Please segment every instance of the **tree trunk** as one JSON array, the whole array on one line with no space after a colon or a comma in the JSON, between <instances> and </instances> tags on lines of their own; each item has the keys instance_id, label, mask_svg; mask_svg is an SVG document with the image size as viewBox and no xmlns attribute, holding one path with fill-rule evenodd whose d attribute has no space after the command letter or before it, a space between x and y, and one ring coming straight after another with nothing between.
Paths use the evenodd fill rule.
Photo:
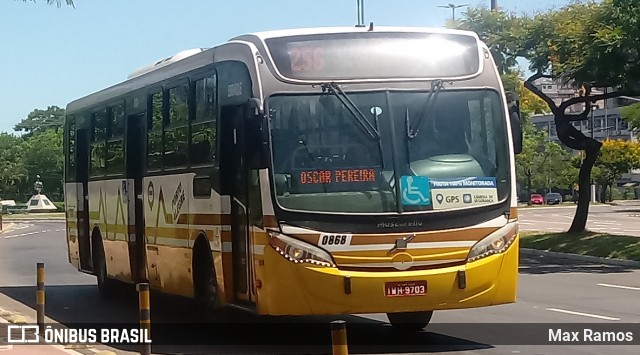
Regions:
<instances>
[{"instance_id":1,"label":"tree trunk","mask_svg":"<svg viewBox=\"0 0 640 355\"><path fill-rule=\"evenodd\" d=\"M589 207L591 199L591 172L597 158L602 143L594 140L589 140L585 150L586 156L582 163L579 173L579 195L577 208L571 225L568 231L570 233L576 233L585 231L588 217Z\"/></svg>"},{"instance_id":2,"label":"tree trunk","mask_svg":"<svg viewBox=\"0 0 640 355\"><path fill-rule=\"evenodd\" d=\"M527 177L527 205L530 206L531 206L531 192L532 178L532 174L528 174Z\"/></svg>"}]
</instances>

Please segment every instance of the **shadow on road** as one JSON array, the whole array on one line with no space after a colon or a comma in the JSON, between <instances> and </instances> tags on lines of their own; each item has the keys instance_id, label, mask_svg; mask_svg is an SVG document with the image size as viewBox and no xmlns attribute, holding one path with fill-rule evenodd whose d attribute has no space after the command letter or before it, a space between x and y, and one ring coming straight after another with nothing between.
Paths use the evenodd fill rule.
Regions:
<instances>
[{"instance_id":1,"label":"shadow on road","mask_svg":"<svg viewBox=\"0 0 640 355\"><path fill-rule=\"evenodd\" d=\"M153 352L160 354L239 354L243 353L260 354L331 354L330 322L337 319L346 320L347 326L349 352L354 354L407 353L430 353L487 349L494 346L472 340L476 334L472 331L458 331L455 326L434 323L421 332L415 333L398 331L385 322L350 315L301 317L276 317L260 316L234 309L227 309L220 313L219 321L205 323L190 300L155 293L152 297L152 323ZM79 327L82 323L91 324L135 326L138 320L137 294L131 288L123 288L115 300L104 300L99 297L96 286L90 285L46 286L46 316L70 328ZM34 309L35 305L35 287L0 287L0 292ZM117 350L136 352L140 348L130 345L109 345ZM465 337L453 335L463 333Z\"/></svg>"},{"instance_id":2,"label":"shadow on road","mask_svg":"<svg viewBox=\"0 0 640 355\"><path fill-rule=\"evenodd\" d=\"M604 265L587 262L564 259L542 255L536 256L525 256L521 254L521 258L519 272L523 274L539 274L537 275L556 273L585 273L600 274L629 273L638 270L638 268L619 266Z\"/></svg>"}]
</instances>

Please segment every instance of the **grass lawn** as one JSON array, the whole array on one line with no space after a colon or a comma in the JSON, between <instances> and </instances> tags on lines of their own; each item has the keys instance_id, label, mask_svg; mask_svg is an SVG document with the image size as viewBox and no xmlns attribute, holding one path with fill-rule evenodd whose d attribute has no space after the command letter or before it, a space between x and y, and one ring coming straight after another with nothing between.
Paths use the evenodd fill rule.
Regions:
<instances>
[{"instance_id":1,"label":"grass lawn","mask_svg":"<svg viewBox=\"0 0 640 355\"><path fill-rule=\"evenodd\" d=\"M538 232L521 232L520 247L543 250L601 257L614 258L618 259L640 261L640 237L613 235L604 233L588 232L569 234L564 232L560 233Z\"/></svg>"}]
</instances>

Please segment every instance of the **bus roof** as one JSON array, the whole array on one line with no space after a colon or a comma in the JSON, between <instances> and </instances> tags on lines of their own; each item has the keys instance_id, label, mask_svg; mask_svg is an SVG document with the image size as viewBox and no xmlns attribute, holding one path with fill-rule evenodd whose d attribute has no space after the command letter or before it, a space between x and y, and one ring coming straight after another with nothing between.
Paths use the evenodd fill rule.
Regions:
<instances>
[{"instance_id":1,"label":"bus roof","mask_svg":"<svg viewBox=\"0 0 640 355\"><path fill-rule=\"evenodd\" d=\"M308 35L334 33L356 33L369 32L369 26L364 27L326 27L300 28L255 32L233 37L231 40L239 39L248 35L253 35L263 40L274 38L299 35ZM453 34L473 36L477 38L477 34L471 31L432 27L409 27L387 26L377 26L373 25L373 32L385 32L424 33Z\"/></svg>"},{"instance_id":2,"label":"bus roof","mask_svg":"<svg viewBox=\"0 0 640 355\"><path fill-rule=\"evenodd\" d=\"M103 101L117 97L128 92L163 80L186 70L195 69L213 62L213 52L216 48L233 41L247 40L252 37L264 41L268 39L300 35L305 35L341 33L385 32L408 33L456 34L479 38L475 32L443 28L419 27L374 26L373 31L368 27L327 27L299 28L256 32L248 33L234 37L211 48L201 48L183 51L140 68L131 73L128 78L111 86L72 101L67 106L67 111L72 112L86 108ZM166 68L161 71L155 69Z\"/></svg>"}]
</instances>

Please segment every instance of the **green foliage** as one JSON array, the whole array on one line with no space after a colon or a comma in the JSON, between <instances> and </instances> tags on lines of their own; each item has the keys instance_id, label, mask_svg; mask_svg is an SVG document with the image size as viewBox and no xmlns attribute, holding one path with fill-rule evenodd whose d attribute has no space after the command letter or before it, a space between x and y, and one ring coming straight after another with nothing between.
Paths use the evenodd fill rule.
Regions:
<instances>
[{"instance_id":1,"label":"green foliage","mask_svg":"<svg viewBox=\"0 0 640 355\"><path fill-rule=\"evenodd\" d=\"M63 193L63 167L64 161L62 137L63 131L58 124L43 124L50 121L41 118L52 116L44 113L57 113L52 117L59 117L59 114L64 114L64 110L53 106L45 110L35 110L16 127L28 127L28 134L17 136L4 133L0 134L0 197L7 199L13 199L21 203L26 201L31 194L36 175L41 175L41 179L44 184L44 191L51 199L62 199Z\"/></svg>"},{"instance_id":2,"label":"green foliage","mask_svg":"<svg viewBox=\"0 0 640 355\"><path fill-rule=\"evenodd\" d=\"M624 107L620 110L621 117L628 123L629 129L636 133L640 134L640 102L632 105Z\"/></svg>"},{"instance_id":3,"label":"green foliage","mask_svg":"<svg viewBox=\"0 0 640 355\"><path fill-rule=\"evenodd\" d=\"M56 7L61 7L63 0L46 0L46 3L50 5L52 4L56 4L58 6ZM75 7L74 4L73 0L64 0L65 4L70 6ZM36 3L38 1L34 0L22 0L20 1L27 2L32 2Z\"/></svg>"},{"instance_id":4,"label":"green foliage","mask_svg":"<svg viewBox=\"0 0 640 355\"><path fill-rule=\"evenodd\" d=\"M55 131L51 129L34 134L23 142L25 153L23 161L24 167L28 171L26 188L30 188L35 180L35 175L40 175L44 185L45 193L56 196L62 194L63 188L63 174L64 160L62 138L62 130Z\"/></svg>"},{"instance_id":5,"label":"green foliage","mask_svg":"<svg viewBox=\"0 0 640 355\"><path fill-rule=\"evenodd\" d=\"M557 77L590 83L596 87L616 87L628 93L640 92L640 52L637 39L640 38L640 2L636 0L605 0L603 1L585 1L573 2L560 8L537 13L531 16L525 15L520 16L499 11L493 12L486 8L468 8L463 18L457 24L457 28L475 31L489 46L501 74L516 66L516 58L521 57L530 60L530 69L535 72L547 72Z\"/></svg>"},{"instance_id":6,"label":"green foliage","mask_svg":"<svg viewBox=\"0 0 640 355\"><path fill-rule=\"evenodd\" d=\"M0 133L0 197L10 198L14 196L17 190L16 185L23 181L27 175L27 171L24 167L23 162L24 150L19 137L5 133Z\"/></svg>"},{"instance_id":7,"label":"green foliage","mask_svg":"<svg viewBox=\"0 0 640 355\"><path fill-rule=\"evenodd\" d=\"M525 234L521 236L520 243L521 247L559 252L571 253L575 254L640 261L640 238L632 236L614 235L603 233L583 232L574 234L568 233L547 233Z\"/></svg>"},{"instance_id":8,"label":"green foliage","mask_svg":"<svg viewBox=\"0 0 640 355\"><path fill-rule=\"evenodd\" d=\"M571 154L563 149L560 145L555 142L548 141L548 136L546 131L537 131L533 125L527 122L524 127L524 132L523 150L520 154L516 156L516 173L518 181L529 193L534 190L538 190L550 188L568 188L573 184L577 177L577 169L572 161Z\"/></svg>"},{"instance_id":9,"label":"green foliage","mask_svg":"<svg viewBox=\"0 0 640 355\"><path fill-rule=\"evenodd\" d=\"M640 168L640 143L636 142L619 140L604 140L601 150L595 165L598 169L593 171L593 176L602 186L611 188L614 182L622 177L622 175L628 172L632 169Z\"/></svg>"},{"instance_id":10,"label":"green foliage","mask_svg":"<svg viewBox=\"0 0 640 355\"><path fill-rule=\"evenodd\" d=\"M54 206L57 208L57 212L65 212L65 203L63 202L53 202Z\"/></svg>"},{"instance_id":11,"label":"green foliage","mask_svg":"<svg viewBox=\"0 0 640 355\"><path fill-rule=\"evenodd\" d=\"M44 131L50 129L58 130L64 126L64 122L65 110L56 106L50 106L45 110L36 109L28 114L29 115L13 128L18 131L25 131L27 135Z\"/></svg>"},{"instance_id":12,"label":"green foliage","mask_svg":"<svg viewBox=\"0 0 640 355\"><path fill-rule=\"evenodd\" d=\"M469 7L464 14L464 18L457 22L457 28L476 32L479 36L489 47L500 73L504 74L517 65L516 58L522 55L520 44L520 39L524 34L521 25L523 19L511 14L499 11L492 11L486 7L476 8Z\"/></svg>"}]
</instances>

